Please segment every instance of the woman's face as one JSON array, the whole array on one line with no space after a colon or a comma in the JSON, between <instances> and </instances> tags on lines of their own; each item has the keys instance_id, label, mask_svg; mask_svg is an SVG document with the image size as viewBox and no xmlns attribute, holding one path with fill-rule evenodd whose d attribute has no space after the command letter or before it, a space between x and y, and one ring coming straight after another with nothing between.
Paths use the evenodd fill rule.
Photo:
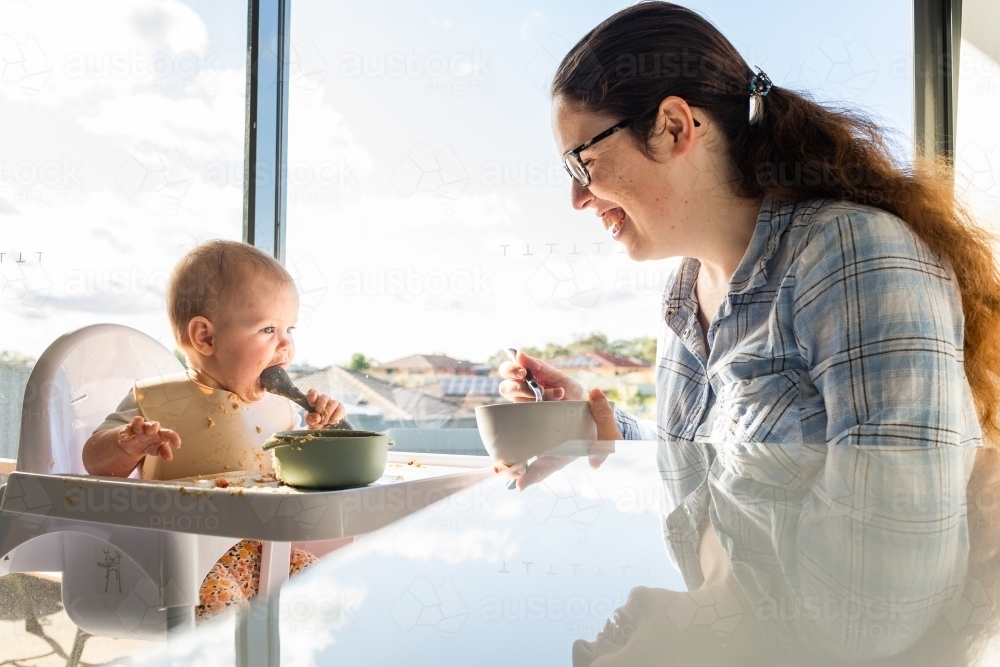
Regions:
<instances>
[{"instance_id":1,"label":"woman's face","mask_svg":"<svg viewBox=\"0 0 1000 667\"><path fill-rule=\"evenodd\" d=\"M631 258L637 260L658 259L675 256L696 256L692 244L697 242L698 217L693 206L695 192L716 179L706 179L706 171L714 169L698 138L699 129L694 129L690 108L680 98L667 98L661 106L661 132L657 133L652 144L655 161L642 152L627 130L615 133L582 152L580 157L591 174L591 183L585 189L571 178L572 204L577 210L592 209L616 241L622 243ZM622 119L582 110L576 103L556 98L553 105L553 128L555 140L561 155L588 141ZM664 115L664 105L671 111Z\"/></svg>"}]
</instances>

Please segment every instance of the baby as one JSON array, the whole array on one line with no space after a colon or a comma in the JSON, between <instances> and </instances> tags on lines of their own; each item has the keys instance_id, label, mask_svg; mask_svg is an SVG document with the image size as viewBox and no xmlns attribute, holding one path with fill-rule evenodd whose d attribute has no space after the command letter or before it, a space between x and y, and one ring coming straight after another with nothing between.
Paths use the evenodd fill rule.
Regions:
<instances>
[{"instance_id":1,"label":"baby","mask_svg":"<svg viewBox=\"0 0 1000 667\"><path fill-rule=\"evenodd\" d=\"M176 341L188 356L188 370L184 373L141 381L85 443L82 460L89 474L126 477L140 465L142 477L149 479L171 479L241 470L254 473L271 471L270 459L260 447L272 433L303 426L290 400L264 392L258 379L262 370L273 365L287 366L294 357L293 331L298 315L298 294L290 274L275 260L248 244L214 239L195 248L180 261L169 278L167 293L168 313ZM256 593L261 544L243 540L219 560L202 585L198 619L210 616L233 604L243 604ZM304 418L309 428L320 428L339 422L347 415L343 404L311 389L306 396L313 409ZM292 574L316 559L304 551L293 550Z\"/></svg>"}]
</instances>

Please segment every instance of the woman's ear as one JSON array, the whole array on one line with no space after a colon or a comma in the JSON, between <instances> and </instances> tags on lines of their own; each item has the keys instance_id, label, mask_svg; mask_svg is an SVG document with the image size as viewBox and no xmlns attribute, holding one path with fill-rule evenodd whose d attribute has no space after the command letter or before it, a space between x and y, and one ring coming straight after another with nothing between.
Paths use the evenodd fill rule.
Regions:
<instances>
[{"instance_id":1,"label":"woman's ear","mask_svg":"<svg viewBox=\"0 0 1000 667\"><path fill-rule=\"evenodd\" d=\"M675 157L679 157L688 153L692 147L695 134L695 122L690 107L684 99L676 96L671 96L663 99L660 104L653 137L651 141L655 154Z\"/></svg>"},{"instance_id":2,"label":"woman's ear","mask_svg":"<svg viewBox=\"0 0 1000 667\"><path fill-rule=\"evenodd\" d=\"M214 326L211 321L202 316L195 316L188 322L187 331L191 347L202 356L210 356L214 354L215 348L215 338Z\"/></svg>"}]
</instances>

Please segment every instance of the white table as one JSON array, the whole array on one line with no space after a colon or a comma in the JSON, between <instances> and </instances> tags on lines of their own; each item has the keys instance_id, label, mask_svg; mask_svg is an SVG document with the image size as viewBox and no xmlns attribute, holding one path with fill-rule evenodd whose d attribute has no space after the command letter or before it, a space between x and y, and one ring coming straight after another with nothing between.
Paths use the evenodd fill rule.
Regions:
<instances>
[{"instance_id":1,"label":"white table","mask_svg":"<svg viewBox=\"0 0 1000 667\"><path fill-rule=\"evenodd\" d=\"M488 458L483 457L392 452L384 476L370 486L340 490L301 490L282 485L267 476L232 473L179 481L156 481L89 476L36 474L15 471L10 473L0 501L0 512L20 520L6 522L8 534L0 536L0 546L20 544L43 532L70 532L81 522L165 532L259 540L264 542L259 590L261 596L273 595L287 578L291 543L330 540L368 534L493 475ZM237 630L237 650L243 664L277 664L276 633L266 631L266 626L277 622L276 616L242 618ZM193 626L193 606L168 607L168 636Z\"/></svg>"}]
</instances>

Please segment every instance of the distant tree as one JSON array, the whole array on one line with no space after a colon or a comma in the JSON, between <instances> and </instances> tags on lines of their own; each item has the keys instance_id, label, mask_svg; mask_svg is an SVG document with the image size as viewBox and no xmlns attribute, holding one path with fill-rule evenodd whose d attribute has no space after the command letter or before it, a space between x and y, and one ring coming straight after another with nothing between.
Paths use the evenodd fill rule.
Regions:
<instances>
[{"instance_id":1,"label":"distant tree","mask_svg":"<svg viewBox=\"0 0 1000 667\"><path fill-rule=\"evenodd\" d=\"M550 359L570 354L568 347L553 343L548 343L543 348L529 347L522 348L525 353L533 357L543 359Z\"/></svg>"},{"instance_id":2,"label":"distant tree","mask_svg":"<svg viewBox=\"0 0 1000 667\"><path fill-rule=\"evenodd\" d=\"M610 348L611 353L622 357L638 359L645 362L651 366L655 365L656 348L657 342L656 338L650 337L641 337L632 339L618 340L611 343Z\"/></svg>"},{"instance_id":3,"label":"distant tree","mask_svg":"<svg viewBox=\"0 0 1000 667\"><path fill-rule=\"evenodd\" d=\"M360 353L354 353L351 358L347 367L349 370L361 372L370 368L373 364L373 360Z\"/></svg>"},{"instance_id":4,"label":"distant tree","mask_svg":"<svg viewBox=\"0 0 1000 667\"><path fill-rule=\"evenodd\" d=\"M571 343L567 347L568 353L573 354L592 351L597 352L611 352L611 347L606 335L595 332L587 335L577 335Z\"/></svg>"},{"instance_id":5,"label":"distant tree","mask_svg":"<svg viewBox=\"0 0 1000 667\"><path fill-rule=\"evenodd\" d=\"M178 360L186 370L188 367L188 363L186 355L183 351L175 347L173 351L174 355Z\"/></svg>"},{"instance_id":6,"label":"distant tree","mask_svg":"<svg viewBox=\"0 0 1000 667\"><path fill-rule=\"evenodd\" d=\"M487 361L488 365L495 369L501 364L509 359L506 350L499 350L489 357Z\"/></svg>"},{"instance_id":7,"label":"distant tree","mask_svg":"<svg viewBox=\"0 0 1000 667\"><path fill-rule=\"evenodd\" d=\"M650 365L655 365L656 339L651 337L643 337L610 341L605 334L594 332L584 335L578 335L567 345L548 343L541 347L526 346L520 349L529 356L545 360L591 351L614 354L621 357L638 359ZM499 350L488 359L488 363L495 368L508 359L506 350Z\"/></svg>"},{"instance_id":8,"label":"distant tree","mask_svg":"<svg viewBox=\"0 0 1000 667\"><path fill-rule=\"evenodd\" d=\"M520 351L531 357L544 360L568 354L567 348L558 345L549 343L543 348L539 348L528 346L520 348ZM510 358L506 349L500 349L488 358L487 362L492 368L497 368L504 362L508 361Z\"/></svg>"}]
</instances>

